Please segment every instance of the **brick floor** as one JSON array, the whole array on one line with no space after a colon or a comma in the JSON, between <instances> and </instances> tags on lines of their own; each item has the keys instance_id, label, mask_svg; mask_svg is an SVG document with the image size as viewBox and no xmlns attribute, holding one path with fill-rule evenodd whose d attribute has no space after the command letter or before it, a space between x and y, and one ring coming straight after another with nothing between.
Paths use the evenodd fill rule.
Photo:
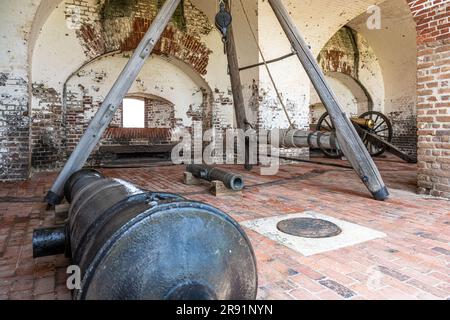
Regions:
<instances>
[{"instance_id":1,"label":"brick floor","mask_svg":"<svg viewBox=\"0 0 450 320\"><path fill-rule=\"evenodd\" d=\"M108 169L102 171L107 175L126 179L142 187L152 190L180 193L191 199L207 202L225 211L239 221L296 213L311 210L384 232L388 237L318 255L306 257L247 229L256 252L259 272L259 299L450 299L450 201L415 195L416 167L387 158L376 161L392 194L390 200L383 202L373 201L352 170L308 164L283 166L277 176L259 176L257 168L251 173L244 172L237 166L233 170L242 172L249 188L244 191L243 199L234 197L216 198L208 194L205 186L186 186L182 184L183 166L130 169ZM32 260L31 236L34 228L53 225L53 217L45 211L45 205L40 202L57 173L37 173L30 181L13 183L0 183L0 299L70 299L70 294L65 285L68 260L60 256Z\"/></svg>"}]
</instances>

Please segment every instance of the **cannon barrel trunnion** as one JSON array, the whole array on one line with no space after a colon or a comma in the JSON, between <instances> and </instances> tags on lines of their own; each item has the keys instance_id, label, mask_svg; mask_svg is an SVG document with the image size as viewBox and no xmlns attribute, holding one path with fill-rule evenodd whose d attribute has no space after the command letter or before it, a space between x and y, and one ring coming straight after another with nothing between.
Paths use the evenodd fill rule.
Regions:
<instances>
[{"instance_id":1,"label":"cannon barrel trunnion","mask_svg":"<svg viewBox=\"0 0 450 320\"><path fill-rule=\"evenodd\" d=\"M65 195L71 204L66 228L41 229L34 232L33 249L35 257L66 253L81 270L81 290L74 290L74 299L133 300L151 299L202 300L248 300L256 298L257 284L256 260L249 240L240 226L230 217L221 211L207 204L188 200L176 194L148 192L122 180L105 178L99 172L91 170L81 170L70 177L65 186Z\"/></svg>"}]
</instances>

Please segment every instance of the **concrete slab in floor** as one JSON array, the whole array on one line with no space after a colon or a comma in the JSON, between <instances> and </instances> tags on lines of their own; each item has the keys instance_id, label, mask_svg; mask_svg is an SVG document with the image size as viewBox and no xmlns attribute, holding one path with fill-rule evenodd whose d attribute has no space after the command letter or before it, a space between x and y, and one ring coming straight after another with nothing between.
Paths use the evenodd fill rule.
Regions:
<instances>
[{"instance_id":1,"label":"concrete slab in floor","mask_svg":"<svg viewBox=\"0 0 450 320\"><path fill-rule=\"evenodd\" d=\"M310 256L306 256L247 228L247 232L256 252L259 274L259 299L449 299L450 292L450 201L428 198L415 194L416 166L400 162L392 157L376 161L393 196L386 202L375 202L352 170L308 164L283 166L277 176L261 177L256 168L248 174L239 166L231 167L244 175L248 187L242 197L215 198L208 193L206 186L186 186L182 184L184 168L180 166L168 167L102 170L106 175L128 180L146 189L180 193L191 199L207 202L227 212L239 222L292 214L307 211L315 211L324 215L385 233L386 237ZM56 177L56 173L36 173L29 181L6 183L0 183L0 299L70 299L70 294L66 287L66 269L70 262L62 256L33 259L31 244L32 230L37 227L52 226L54 219L45 211L46 206L40 201Z\"/></svg>"},{"instance_id":2,"label":"concrete slab in floor","mask_svg":"<svg viewBox=\"0 0 450 320\"><path fill-rule=\"evenodd\" d=\"M246 221L240 223L244 226L255 231L264 236L306 256L310 256L347 247L386 236L384 233L328 216L312 211L307 211L302 213L285 215L262 219ZM310 218L319 219L331 222L338 226L342 231L339 235L327 238L309 238L293 236L282 232L277 228L277 224L284 220L294 218Z\"/></svg>"}]
</instances>

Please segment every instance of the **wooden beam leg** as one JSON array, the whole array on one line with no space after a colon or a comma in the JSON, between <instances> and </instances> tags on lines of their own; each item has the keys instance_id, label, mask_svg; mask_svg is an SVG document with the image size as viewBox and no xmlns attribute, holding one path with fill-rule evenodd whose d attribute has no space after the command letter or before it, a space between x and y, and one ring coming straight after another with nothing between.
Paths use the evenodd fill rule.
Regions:
<instances>
[{"instance_id":1,"label":"wooden beam leg","mask_svg":"<svg viewBox=\"0 0 450 320\"><path fill-rule=\"evenodd\" d=\"M139 45L116 81L97 112L80 141L48 193L45 200L48 204L55 205L60 203L63 198L63 194L64 184L71 175L82 168L93 150L98 143L107 127L108 127L117 109L128 92L145 63L172 17L181 0L167 0L163 6Z\"/></svg>"},{"instance_id":2,"label":"wooden beam leg","mask_svg":"<svg viewBox=\"0 0 450 320\"><path fill-rule=\"evenodd\" d=\"M249 127L245 109L245 104L242 89L242 82L241 82L239 66L234 36L232 27L230 27L227 34L226 51L227 55L230 78L232 88L233 100L236 117L237 125L238 128L246 131ZM245 143L245 168L250 171L253 167L250 163L250 140L246 138ZM230 6L227 0L228 11L230 10Z\"/></svg>"},{"instance_id":3,"label":"wooden beam leg","mask_svg":"<svg viewBox=\"0 0 450 320\"><path fill-rule=\"evenodd\" d=\"M388 199L389 193L384 183L379 171L364 145L355 128L341 108L335 95L326 81L323 73L308 47L288 13L281 0L268 0L268 1L288 38L295 50L299 59L306 71L318 94L331 117L336 128L336 133L339 144L343 152L350 162L358 175L377 201Z\"/></svg>"}]
</instances>

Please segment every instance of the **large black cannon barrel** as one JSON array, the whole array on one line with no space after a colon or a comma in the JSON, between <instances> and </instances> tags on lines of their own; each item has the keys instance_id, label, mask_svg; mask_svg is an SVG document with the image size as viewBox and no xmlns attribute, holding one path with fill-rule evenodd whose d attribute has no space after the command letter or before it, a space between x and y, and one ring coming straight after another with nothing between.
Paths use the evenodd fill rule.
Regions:
<instances>
[{"instance_id":1,"label":"large black cannon barrel","mask_svg":"<svg viewBox=\"0 0 450 320\"><path fill-rule=\"evenodd\" d=\"M74 174L68 181L65 188L66 196L71 202L68 221L64 234L61 228L56 229L52 242L52 230L35 230L33 242L35 257L63 253L70 255L74 264L79 266L81 271L81 290L74 290L74 299L130 300L196 299L240 300L255 299L257 288L256 260L249 240L240 226L230 217L221 211L204 203L189 201L179 195L144 191L125 181L106 178L96 171L83 170Z\"/></svg>"},{"instance_id":2,"label":"large black cannon barrel","mask_svg":"<svg viewBox=\"0 0 450 320\"><path fill-rule=\"evenodd\" d=\"M192 165L187 165L186 171L191 173L197 178L209 181L219 181L223 182L226 187L232 190L237 191L241 191L245 186L243 177L241 175L224 171L220 169L205 165L190 164Z\"/></svg>"}]
</instances>

